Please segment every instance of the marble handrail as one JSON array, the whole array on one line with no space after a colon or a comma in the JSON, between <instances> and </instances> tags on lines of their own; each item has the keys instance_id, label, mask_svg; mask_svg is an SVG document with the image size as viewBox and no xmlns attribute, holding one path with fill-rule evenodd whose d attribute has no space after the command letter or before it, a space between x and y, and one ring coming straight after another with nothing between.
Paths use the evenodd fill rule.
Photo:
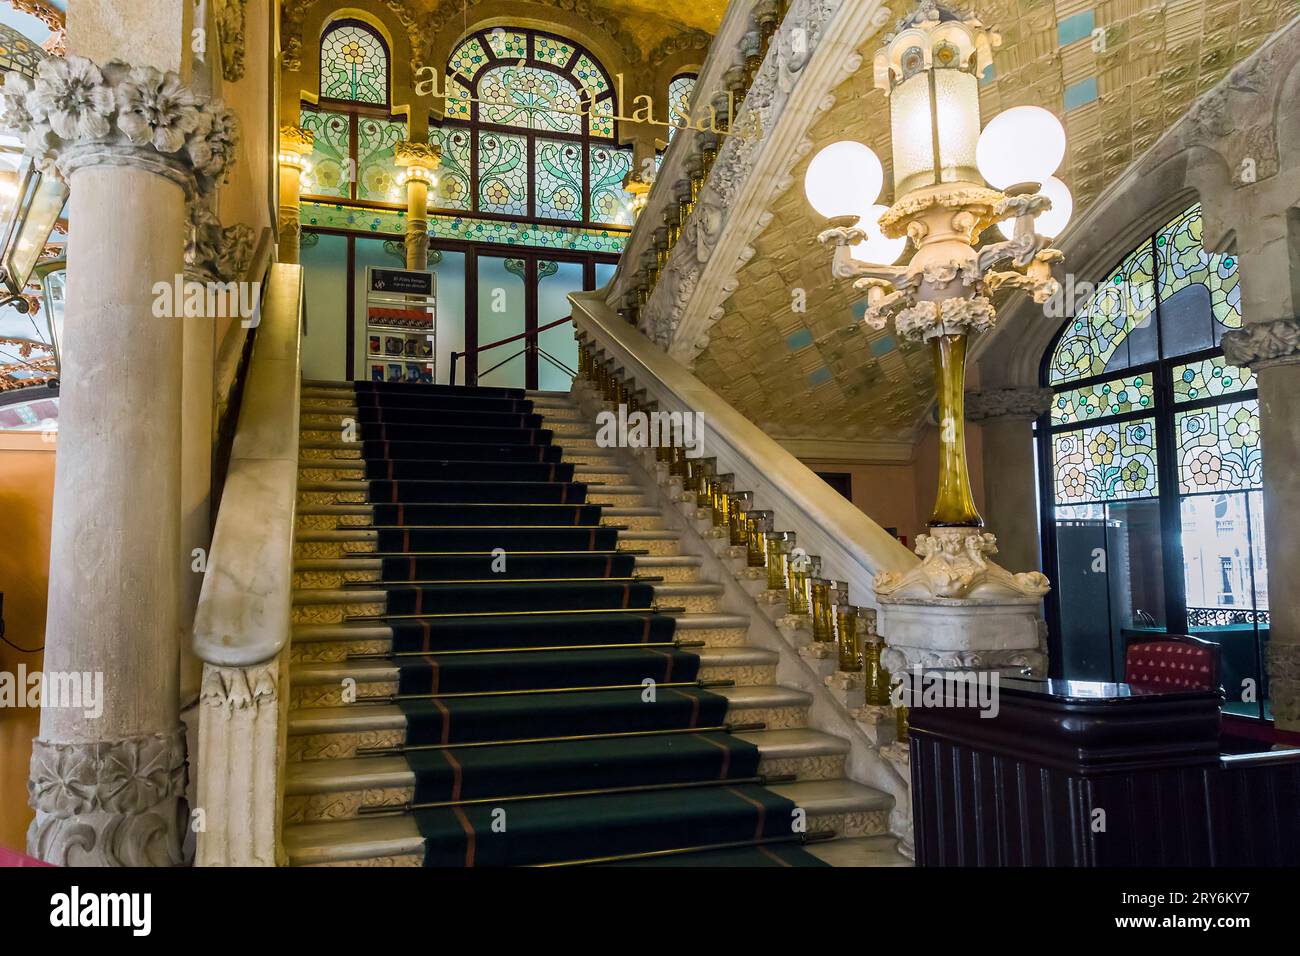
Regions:
<instances>
[{"instance_id":1,"label":"marble handrail","mask_svg":"<svg viewBox=\"0 0 1300 956\"><path fill-rule=\"evenodd\" d=\"M662 412L697 412L703 415L705 456L717 456L719 473L735 473L737 490L752 490L757 508L774 511L778 530L795 530L800 548L822 557L824 576L849 582L853 604L876 606L872 581L880 571L906 571L920 561L904 545L829 486L798 459L657 346L608 307L600 291L569 295L579 339L595 352L614 362L639 392L644 389Z\"/></svg>"},{"instance_id":2,"label":"marble handrail","mask_svg":"<svg viewBox=\"0 0 1300 956\"><path fill-rule=\"evenodd\" d=\"M224 488L195 619L193 652L206 663L229 667L244 667L274 659L289 638L299 425L300 333L303 280L301 265L274 264L268 274L267 289L253 350Z\"/></svg>"}]
</instances>

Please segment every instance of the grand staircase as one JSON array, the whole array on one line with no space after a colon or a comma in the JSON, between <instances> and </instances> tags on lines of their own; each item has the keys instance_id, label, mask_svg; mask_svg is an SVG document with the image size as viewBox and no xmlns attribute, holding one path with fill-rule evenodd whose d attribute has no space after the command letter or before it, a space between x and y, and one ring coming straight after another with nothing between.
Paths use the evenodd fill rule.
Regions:
<instances>
[{"instance_id":1,"label":"grand staircase","mask_svg":"<svg viewBox=\"0 0 1300 956\"><path fill-rule=\"evenodd\" d=\"M722 585L699 579L703 560L686 552L622 450L596 447L594 428L567 393L399 384L306 382L303 387L283 835L291 865L566 865L571 864L797 866L904 864L884 826L893 798L843 778L848 741L806 727L811 695L776 684L777 653L746 645L749 616L724 612Z\"/></svg>"}]
</instances>

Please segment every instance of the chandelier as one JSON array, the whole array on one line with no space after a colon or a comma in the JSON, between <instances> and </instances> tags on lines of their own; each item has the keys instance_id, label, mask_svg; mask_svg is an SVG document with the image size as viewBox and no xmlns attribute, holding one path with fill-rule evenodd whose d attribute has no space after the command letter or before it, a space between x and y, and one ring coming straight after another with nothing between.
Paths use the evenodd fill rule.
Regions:
<instances>
[{"instance_id":1,"label":"chandelier","mask_svg":"<svg viewBox=\"0 0 1300 956\"><path fill-rule=\"evenodd\" d=\"M832 273L866 293L865 325L881 331L890 321L903 339L929 344L937 383L940 462L937 496L927 535L918 536L917 550L924 560L913 572L880 574L875 585L880 595L960 597L1004 595L1038 597L1049 588L1041 573L1010 574L987 560L997 548L974 504L967 465L964 420L965 357L969 335L993 328L997 317L990 297L1002 290L1021 290L1043 303L1059 290L1050 269L1064 257L1049 244L1071 218L1072 200L1066 186L1052 175L1064 158L1067 138L1058 119L1037 106L1014 107L998 115L981 131L978 83L1001 39L975 18L962 18L930 0L925 0L887 39L875 59L875 83L889 99L894 197L893 206L876 205L884 184L883 163L869 147L852 141L835 142L815 155L805 175L805 194L815 210L830 221L818 240L833 247ZM904 264L896 264L910 240L913 252ZM980 246L996 225L1003 235Z\"/></svg>"}]
</instances>

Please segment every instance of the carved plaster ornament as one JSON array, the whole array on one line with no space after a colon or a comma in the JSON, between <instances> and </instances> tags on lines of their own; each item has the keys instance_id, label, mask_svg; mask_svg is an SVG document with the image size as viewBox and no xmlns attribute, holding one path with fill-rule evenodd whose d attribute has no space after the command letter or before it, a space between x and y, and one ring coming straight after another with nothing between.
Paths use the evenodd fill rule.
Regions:
<instances>
[{"instance_id":1,"label":"carved plaster ornament","mask_svg":"<svg viewBox=\"0 0 1300 956\"><path fill-rule=\"evenodd\" d=\"M1246 322L1241 329L1230 331L1224 334L1222 343L1227 360L1235 366L1256 369L1277 365L1300 362L1300 319L1280 319L1266 322Z\"/></svg>"},{"instance_id":2,"label":"carved plaster ornament","mask_svg":"<svg viewBox=\"0 0 1300 956\"><path fill-rule=\"evenodd\" d=\"M874 586L878 595L892 597L936 597L954 599L1012 597L1041 597L1051 589L1048 580L1041 572L1010 573L988 559L997 552L996 538L993 534L966 527L955 528L931 527L931 533L918 535L915 550L923 562L906 572L882 572L875 577Z\"/></svg>"}]
</instances>

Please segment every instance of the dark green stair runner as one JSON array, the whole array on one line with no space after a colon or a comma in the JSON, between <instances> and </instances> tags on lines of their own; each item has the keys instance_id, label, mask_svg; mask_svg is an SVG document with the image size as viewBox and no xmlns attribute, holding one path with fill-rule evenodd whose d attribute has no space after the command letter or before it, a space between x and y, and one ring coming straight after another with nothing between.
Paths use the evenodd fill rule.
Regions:
<instances>
[{"instance_id":1,"label":"dark green stair runner","mask_svg":"<svg viewBox=\"0 0 1300 956\"><path fill-rule=\"evenodd\" d=\"M819 865L796 845L751 846L791 837L794 806L757 783L758 748L725 731L727 698L696 685L700 657L674 644L675 619L654 611L654 586L633 580L634 558L617 552L618 530L601 524L601 506L587 503L587 491L521 390L356 382L366 473L382 564L383 621L394 630L390 660L398 670L398 705L406 716L406 758L416 778L412 812L426 842L426 865L558 864L628 857L659 865ZM725 846L662 858L653 853Z\"/></svg>"}]
</instances>

